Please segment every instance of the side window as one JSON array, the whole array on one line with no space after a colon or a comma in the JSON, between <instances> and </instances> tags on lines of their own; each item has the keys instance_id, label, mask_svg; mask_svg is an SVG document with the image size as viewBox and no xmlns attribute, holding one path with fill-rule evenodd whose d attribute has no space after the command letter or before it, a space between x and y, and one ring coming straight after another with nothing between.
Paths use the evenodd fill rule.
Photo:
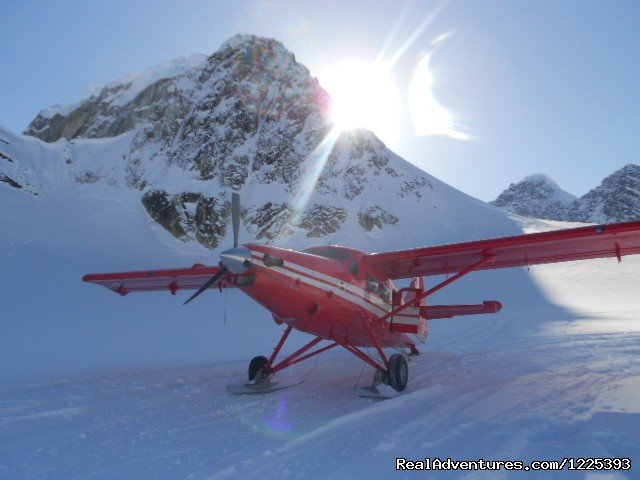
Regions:
<instances>
[{"instance_id":1,"label":"side window","mask_svg":"<svg viewBox=\"0 0 640 480\"><path fill-rule=\"evenodd\" d=\"M359 266L357 261L353 261L350 267L350 271L353 276L358 276L359 272Z\"/></svg>"},{"instance_id":2,"label":"side window","mask_svg":"<svg viewBox=\"0 0 640 480\"><path fill-rule=\"evenodd\" d=\"M372 277L368 276L366 282L366 290L377 294L379 286L377 280L376 280Z\"/></svg>"},{"instance_id":3,"label":"side window","mask_svg":"<svg viewBox=\"0 0 640 480\"><path fill-rule=\"evenodd\" d=\"M372 277L368 275L366 283L366 290L380 297L386 302L390 302L390 291L389 286L387 282L379 282Z\"/></svg>"},{"instance_id":4,"label":"side window","mask_svg":"<svg viewBox=\"0 0 640 480\"><path fill-rule=\"evenodd\" d=\"M388 285L386 282L379 282L378 294L385 302L389 302L390 300L390 293Z\"/></svg>"}]
</instances>

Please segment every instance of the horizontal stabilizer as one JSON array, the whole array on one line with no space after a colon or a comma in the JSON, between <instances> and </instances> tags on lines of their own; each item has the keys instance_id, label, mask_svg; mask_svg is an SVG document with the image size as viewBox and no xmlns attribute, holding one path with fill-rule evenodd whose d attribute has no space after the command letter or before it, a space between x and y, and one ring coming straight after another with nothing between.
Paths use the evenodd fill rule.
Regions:
<instances>
[{"instance_id":1,"label":"horizontal stabilizer","mask_svg":"<svg viewBox=\"0 0 640 480\"><path fill-rule=\"evenodd\" d=\"M496 313L500 311L502 307L502 305L499 301L487 300L481 304L469 305L438 305L420 306L420 315L430 320L434 319L451 318L457 316Z\"/></svg>"}]
</instances>

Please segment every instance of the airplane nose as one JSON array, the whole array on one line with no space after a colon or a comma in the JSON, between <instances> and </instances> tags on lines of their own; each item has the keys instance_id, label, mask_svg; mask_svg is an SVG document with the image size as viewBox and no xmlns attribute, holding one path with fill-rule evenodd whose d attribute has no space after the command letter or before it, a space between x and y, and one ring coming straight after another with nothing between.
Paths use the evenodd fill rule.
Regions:
<instances>
[{"instance_id":1,"label":"airplane nose","mask_svg":"<svg viewBox=\"0 0 640 480\"><path fill-rule=\"evenodd\" d=\"M220 255L222 265L223 265L234 274L243 274L251 265L251 252L246 246L239 246L224 251Z\"/></svg>"}]
</instances>

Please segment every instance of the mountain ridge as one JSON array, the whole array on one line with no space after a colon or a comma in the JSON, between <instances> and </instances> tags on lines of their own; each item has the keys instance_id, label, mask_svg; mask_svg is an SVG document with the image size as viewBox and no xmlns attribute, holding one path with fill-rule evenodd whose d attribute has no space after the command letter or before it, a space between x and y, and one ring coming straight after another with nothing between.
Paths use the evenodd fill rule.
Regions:
<instances>
[{"instance_id":1,"label":"mountain ridge","mask_svg":"<svg viewBox=\"0 0 640 480\"><path fill-rule=\"evenodd\" d=\"M498 196L491 204L517 214L524 216L551 220L588 223L605 223L629 221L640 219L640 165L627 164L603 179L601 183L582 196L578 198L564 191L548 176L541 174L529 175L519 182L511 185Z\"/></svg>"}]
</instances>

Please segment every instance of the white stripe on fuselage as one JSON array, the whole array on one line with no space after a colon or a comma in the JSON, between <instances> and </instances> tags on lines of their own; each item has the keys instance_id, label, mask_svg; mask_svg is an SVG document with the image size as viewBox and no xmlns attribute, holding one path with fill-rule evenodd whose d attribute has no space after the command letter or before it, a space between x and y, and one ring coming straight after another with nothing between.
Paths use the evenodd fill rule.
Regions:
<instances>
[{"instance_id":1,"label":"white stripe on fuselage","mask_svg":"<svg viewBox=\"0 0 640 480\"><path fill-rule=\"evenodd\" d=\"M334 294L346 300L356 304L364 308L376 316L382 316L390 311L390 305L369 292L336 278L291 262L287 260L286 264L288 268L280 267L266 267L290 278L294 279L300 279L300 281L326 291L330 291ZM263 257L263 253L252 251L254 260L259 260L264 267Z\"/></svg>"}]
</instances>

